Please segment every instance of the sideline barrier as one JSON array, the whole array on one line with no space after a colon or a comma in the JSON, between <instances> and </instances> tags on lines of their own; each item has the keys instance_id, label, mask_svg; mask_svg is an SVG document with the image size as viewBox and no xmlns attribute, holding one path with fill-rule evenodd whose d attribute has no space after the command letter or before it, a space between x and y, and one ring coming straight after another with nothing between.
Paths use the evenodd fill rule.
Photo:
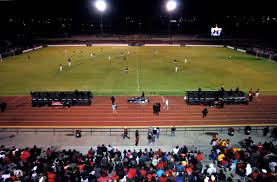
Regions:
<instances>
[{"instance_id":1,"label":"sideline barrier","mask_svg":"<svg viewBox=\"0 0 277 182\"><path fill-rule=\"evenodd\" d=\"M198 45L194 44L196 45L192 44L185 44L185 46L190 47L225 47L222 45L203 45L205 44L201 45L201 44Z\"/></svg>"},{"instance_id":2,"label":"sideline barrier","mask_svg":"<svg viewBox=\"0 0 277 182\"><path fill-rule=\"evenodd\" d=\"M23 50L22 53L25 53L33 51L33 49L26 49L28 50Z\"/></svg>"},{"instance_id":3,"label":"sideline barrier","mask_svg":"<svg viewBox=\"0 0 277 182\"><path fill-rule=\"evenodd\" d=\"M54 136L57 133L71 133L75 135L75 131L77 130L81 130L83 134L88 133L86 134L92 135L97 133L101 133L104 135L114 135L119 133L123 133L123 127L117 128L82 128L77 128L29 128L21 129L15 128L1 129L0 132L4 133L7 132L15 132L16 134L21 133L32 133L36 134L41 132L42 133L53 133ZM202 132L203 134L216 132L217 133L228 133L229 128L231 127L233 128L235 133L244 133L245 127L247 125L241 126L233 126L231 125L229 126L225 125L227 126L217 127L210 126L190 127L180 127L176 126L176 133L197 132ZM250 127L251 125L251 130L254 132L262 131L265 127L270 126L270 130L277 126L276 124L266 125L267 124L262 124L258 126L249 124ZM147 133L151 127L139 128L131 127L133 128L128 128L129 133L135 133L136 129L137 130L141 133ZM163 134L170 135L171 131L171 127L160 127L161 133Z\"/></svg>"},{"instance_id":4,"label":"sideline barrier","mask_svg":"<svg viewBox=\"0 0 277 182\"><path fill-rule=\"evenodd\" d=\"M113 43L115 44L111 43L98 43L100 44L97 43L95 44L89 44L86 46L128 46L128 44L119 44Z\"/></svg>"},{"instance_id":5,"label":"sideline barrier","mask_svg":"<svg viewBox=\"0 0 277 182\"><path fill-rule=\"evenodd\" d=\"M241 52L246 53L246 50L240 49L239 48L236 50Z\"/></svg>"},{"instance_id":6,"label":"sideline barrier","mask_svg":"<svg viewBox=\"0 0 277 182\"><path fill-rule=\"evenodd\" d=\"M77 46L75 47L83 46L87 46L87 44L61 44L59 45L47 45L47 47L68 47Z\"/></svg>"},{"instance_id":7,"label":"sideline barrier","mask_svg":"<svg viewBox=\"0 0 277 182\"><path fill-rule=\"evenodd\" d=\"M26 53L29 52L43 48L43 46L38 46L33 48L27 49L22 51L22 53Z\"/></svg>"},{"instance_id":8,"label":"sideline barrier","mask_svg":"<svg viewBox=\"0 0 277 182\"><path fill-rule=\"evenodd\" d=\"M143 46L174 46L172 47L176 46L175 47L180 46L180 44L146 44Z\"/></svg>"},{"instance_id":9,"label":"sideline barrier","mask_svg":"<svg viewBox=\"0 0 277 182\"><path fill-rule=\"evenodd\" d=\"M32 48L35 50L43 48L43 46L39 46L37 47Z\"/></svg>"},{"instance_id":10,"label":"sideline barrier","mask_svg":"<svg viewBox=\"0 0 277 182\"><path fill-rule=\"evenodd\" d=\"M231 46L227 46L227 48L235 50L235 48Z\"/></svg>"},{"instance_id":11,"label":"sideline barrier","mask_svg":"<svg viewBox=\"0 0 277 182\"><path fill-rule=\"evenodd\" d=\"M132 44L128 44L128 46L144 46L144 44L142 43L130 43Z\"/></svg>"}]
</instances>

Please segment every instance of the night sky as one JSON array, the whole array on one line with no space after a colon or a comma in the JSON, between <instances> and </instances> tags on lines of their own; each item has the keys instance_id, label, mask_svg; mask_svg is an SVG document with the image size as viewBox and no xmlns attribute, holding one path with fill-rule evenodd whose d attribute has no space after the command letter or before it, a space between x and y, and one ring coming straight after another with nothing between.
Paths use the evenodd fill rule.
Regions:
<instances>
[{"instance_id":1,"label":"night sky","mask_svg":"<svg viewBox=\"0 0 277 182\"><path fill-rule=\"evenodd\" d=\"M23 32L34 35L42 35L47 36L51 35L72 34L94 34L99 33L99 26L100 18L99 13L94 6L94 0L0 0L0 15L1 27L0 32L8 35L18 34ZM217 24L224 29L225 35L249 35L249 29L253 35L260 34L261 30L266 30L268 35L276 31L277 17L272 0L265 0L258 2L247 0L176 0L178 4L177 9L169 15L177 22L172 24L172 32L176 34L204 34L208 35L210 27ZM153 33L160 34L166 34L168 28L169 14L165 9L166 0L105 0L108 4L107 10L103 15L103 24L105 33L114 34L140 33L145 34Z\"/></svg>"}]
</instances>

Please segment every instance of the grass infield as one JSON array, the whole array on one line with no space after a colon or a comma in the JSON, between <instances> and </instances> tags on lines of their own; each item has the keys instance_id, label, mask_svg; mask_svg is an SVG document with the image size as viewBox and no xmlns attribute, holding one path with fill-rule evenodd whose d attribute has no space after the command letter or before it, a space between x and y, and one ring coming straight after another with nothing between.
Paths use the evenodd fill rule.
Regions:
<instances>
[{"instance_id":1,"label":"grass infield","mask_svg":"<svg viewBox=\"0 0 277 182\"><path fill-rule=\"evenodd\" d=\"M234 89L238 86L241 90L248 91L251 87L254 91L259 87L263 95L277 95L277 83L275 79L277 76L277 63L229 49L223 48L195 47L114 47L51 47L45 48L13 57L3 59L0 63L0 95L29 95L31 91L46 91L83 90L91 90L96 95L140 95L143 90L146 95L184 95L184 91L191 90L198 90L199 86L203 90L218 90L223 84L226 90ZM174 59L177 59L178 72L175 72L175 66ZM59 73L59 65L63 64L63 71ZM95 60L89 55L94 53L97 56ZM68 57L71 61L71 67L68 66ZM127 66L128 68L128 74L125 72ZM112 59L110 64L109 55ZM27 58L29 53L30 59Z\"/></svg>"}]
</instances>

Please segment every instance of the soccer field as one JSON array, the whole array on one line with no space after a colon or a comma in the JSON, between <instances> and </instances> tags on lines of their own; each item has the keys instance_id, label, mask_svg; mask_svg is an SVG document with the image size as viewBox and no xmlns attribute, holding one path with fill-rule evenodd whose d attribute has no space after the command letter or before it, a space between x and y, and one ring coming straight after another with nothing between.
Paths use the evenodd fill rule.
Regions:
<instances>
[{"instance_id":1,"label":"soccer field","mask_svg":"<svg viewBox=\"0 0 277 182\"><path fill-rule=\"evenodd\" d=\"M275 79L277 76L277 64L251 55L224 48L194 47L121 47L115 46L113 47L50 47L19 55L15 57L5 58L0 64L0 95L29 95L31 91L48 91L83 90L90 90L97 95L140 95L143 90L146 94L157 95L183 95L185 90L198 90L199 86L203 90L218 90L223 84L226 90L239 88L246 91L250 88L254 90L259 88L267 94L275 93L277 89L277 83ZM175 72L174 58L177 60L178 72ZM95 62L90 55L95 52L96 56ZM63 64L63 71L59 73L59 65ZM71 67L68 66L68 58L71 58ZM124 70L128 67L128 75ZM111 65L109 62L109 55L111 58ZM28 53L31 57L28 61ZM120 56L123 51L124 57ZM158 50L155 56L155 50ZM227 58L231 55L231 59Z\"/></svg>"}]
</instances>

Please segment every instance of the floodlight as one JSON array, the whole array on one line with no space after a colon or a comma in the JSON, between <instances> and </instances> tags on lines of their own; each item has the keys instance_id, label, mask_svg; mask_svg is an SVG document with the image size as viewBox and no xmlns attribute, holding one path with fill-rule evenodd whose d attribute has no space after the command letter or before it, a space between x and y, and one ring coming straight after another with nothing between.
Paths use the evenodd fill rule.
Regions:
<instances>
[{"instance_id":1,"label":"floodlight","mask_svg":"<svg viewBox=\"0 0 277 182\"><path fill-rule=\"evenodd\" d=\"M106 2L103 0L97 0L95 3L95 5L96 9L100 11L101 12L105 11L106 9Z\"/></svg>"},{"instance_id":2,"label":"floodlight","mask_svg":"<svg viewBox=\"0 0 277 182\"><path fill-rule=\"evenodd\" d=\"M177 5L176 1L172 0L170 0L166 3L166 7L167 11L171 12L171 11L175 10Z\"/></svg>"}]
</instances>

